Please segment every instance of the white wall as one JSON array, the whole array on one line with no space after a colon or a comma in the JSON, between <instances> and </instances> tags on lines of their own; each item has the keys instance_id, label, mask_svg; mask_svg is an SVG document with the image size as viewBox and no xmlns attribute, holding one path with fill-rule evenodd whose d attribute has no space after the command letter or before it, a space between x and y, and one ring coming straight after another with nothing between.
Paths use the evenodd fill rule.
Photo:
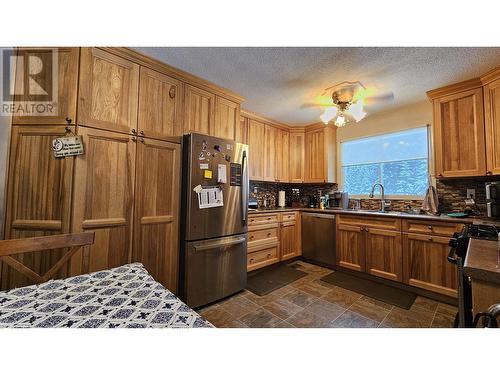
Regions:
<instances>
[{"instance_id":1,"label":"white wall","mask_svg":"<svg viewBox=\"0 0 500 375\"><path fill-rule=\"evenodd\" d=\"M369 115L357 123L350 123L344 127L337 130L337 142L380 134L413 128L432 123L432 106L430 101L424 101L392 110Z\"/></svg>"}]
</instances>

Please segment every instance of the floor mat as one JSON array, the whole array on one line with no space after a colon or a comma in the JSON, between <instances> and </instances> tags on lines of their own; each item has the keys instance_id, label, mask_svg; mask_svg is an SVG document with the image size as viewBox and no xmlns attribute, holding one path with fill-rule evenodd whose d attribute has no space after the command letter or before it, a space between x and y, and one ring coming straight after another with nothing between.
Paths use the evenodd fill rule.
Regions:
<instances>
[{"instance_id":1,"label":"floor mat","mask_svg":"<svg viewBox=\"0 0 500 375\"><path fill-rule=\"evenodd\" d=\"M389 286L373 281L358 277L342 272L336 271L321 278L322 281L359 293L386 303L394 305L407 310L411 307L417 296L416 294L397 288Z\"/></svg>"},{"instance_id":2,"label":"floor mat","mask_svg":"<svg viewBox=\"0 0 500 375\"><path fill-rule=\"evenodd\" d=\"M285 265L281 265L248 276L246 289L260 296L263 296L307 275L307 273Z\"/></svg>"}]
</instances>

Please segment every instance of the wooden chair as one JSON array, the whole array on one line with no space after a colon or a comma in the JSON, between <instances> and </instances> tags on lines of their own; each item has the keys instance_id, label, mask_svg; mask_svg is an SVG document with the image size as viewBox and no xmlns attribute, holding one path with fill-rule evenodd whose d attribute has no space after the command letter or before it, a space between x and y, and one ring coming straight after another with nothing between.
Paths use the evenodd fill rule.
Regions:
<instances>
[{"instance_id":1,"label":"wooden chair","mask_svg":"<svg viewBox=\"0 0 500 375\"><path fill-rule=\"evenodd\" d=\"M94 232L83 232L85 233L64 234L58 235L7 240L0 241L0 261L2 261L28 278L38 284L49 280L62 268L82 246L84 253L83 259L84 265L83 264L84 273L88 272L90 247L94 242ZM70 248L45 274L40 275L24 265L19 261L12 257L12 255L57 249Z\"/></svg>"}]
</instances>

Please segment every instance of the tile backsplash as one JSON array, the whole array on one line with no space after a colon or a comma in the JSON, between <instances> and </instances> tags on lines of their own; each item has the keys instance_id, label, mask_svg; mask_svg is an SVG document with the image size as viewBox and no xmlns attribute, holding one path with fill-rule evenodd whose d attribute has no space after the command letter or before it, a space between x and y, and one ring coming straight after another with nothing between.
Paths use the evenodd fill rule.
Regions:
<instances>
[{"instance_id":1,"label":"tile backsplash","mask_svg":"<svg viewBox=\"0 0 500 375\"><path fill-rule=\"evenodd\" d=\"M476 199L475 198L476 205L473 209L480 215L485 215L486 209L485 182L498 180L498 178L486 177L479 177L477 178L467 178L443 180L438 180L436 184L439 200L439 210L444 213L451 212L462 212L466 207L465 202L467 189L475 189ZM278 205L278 190L284 190L286 197L286 206L292 206L292 188L298 188L300 193L298 200L301 202L302 206L306 206L310 195L318 194L318 190L326 191L337 189L337 183L332 183L314 184L308 183L302 184L278 183L254 181L250 181L250 198L257 200L259 207L264 207L264 200L268 207L274 207ZM421 207L422 200L391 200L392 210L397 211L402 211L407 209L409 204L413 209ZM361 209L376 209L380 207L380 203L379 199L360 199ZM350 207L354 206L355 202L351 199L349 203Z\"/></svg>"}]
</instances>

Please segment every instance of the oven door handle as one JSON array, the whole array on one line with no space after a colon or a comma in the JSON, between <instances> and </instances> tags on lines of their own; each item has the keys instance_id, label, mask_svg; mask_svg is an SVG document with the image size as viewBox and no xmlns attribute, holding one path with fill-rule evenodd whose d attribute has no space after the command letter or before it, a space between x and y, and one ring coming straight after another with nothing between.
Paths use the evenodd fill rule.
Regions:
<instances>
[{"instance_id":1,"label":"oven door handle","mask_svg":"<svg viewBox=\"0 0 500 375\"><path fill-rule=\"evenodd\" d=\"M455 247L451 246L450 245L450 250L447 257L447 260L451 263L456 265L457 264L456 249Z\"/></svg>"}]
</instances>

